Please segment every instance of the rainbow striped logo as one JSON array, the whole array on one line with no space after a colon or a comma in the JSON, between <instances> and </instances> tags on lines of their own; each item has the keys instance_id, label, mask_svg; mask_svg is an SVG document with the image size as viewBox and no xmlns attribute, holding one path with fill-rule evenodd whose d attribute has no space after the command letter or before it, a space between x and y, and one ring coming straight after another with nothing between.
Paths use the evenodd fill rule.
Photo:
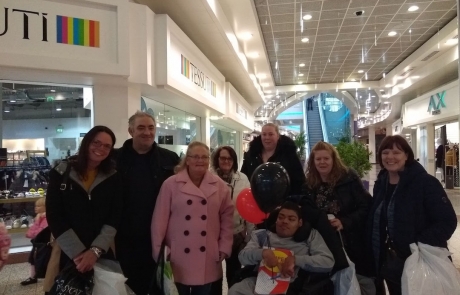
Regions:
<instances>
[{"instance_id":1,"label":"rainbow striped logo","mask_svg":"<svg viewBox=\"0 0 460 295\"><path fill-rule=\"evenodd\" d=\"M57 43L93 47L100 47L100 22L91 20L69 17L65 16L57 15L56 19L57 27Z\"/></svg>"},{"instance_id":2,"label":"rainbow striped logo","mask_svg":"<svg viewBox=\"0 0 460 295\"><path fill-rule=\"evenodd\" d=\"M198 86L214 97L216 97L217 93L217 84L208 77L198 68L185 57L181 54L181 74L186 77Z\"/></svg>"}]
</instances>

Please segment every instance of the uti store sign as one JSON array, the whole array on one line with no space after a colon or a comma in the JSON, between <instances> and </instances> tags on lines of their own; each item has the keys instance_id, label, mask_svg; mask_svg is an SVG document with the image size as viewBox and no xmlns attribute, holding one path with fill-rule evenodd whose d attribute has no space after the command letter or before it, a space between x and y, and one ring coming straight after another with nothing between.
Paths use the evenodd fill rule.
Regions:
<instances>
[{"instance_id":1,"label":"uti store sign","mask_svg":"<svg viewBox=\"0 0 460 295\"><path fill-rule=\"evenodd\" d=\"M4 7L0 6L0 42L2 42L2 37L6 37L14 34L14 37L25 40L32 40L46 42L54 42L64 44L100 48L100 22L97 20L93 20L73 17L68 15L61 15L49 13L45 11L39 11L31 9L23 9L12 7ZM53 22L49 22L51 18L54 18ZM53 39L49 37L53 35Z\"/></svg>"}]
</instances>

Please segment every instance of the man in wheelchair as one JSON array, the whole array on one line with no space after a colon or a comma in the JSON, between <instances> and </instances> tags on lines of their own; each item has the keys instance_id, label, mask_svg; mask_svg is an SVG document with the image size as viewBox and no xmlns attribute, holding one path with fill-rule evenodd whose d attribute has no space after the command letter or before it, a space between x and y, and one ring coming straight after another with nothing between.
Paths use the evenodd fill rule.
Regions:
<instances>
[{"instance_id":1,"label":"man in wheelchair","mask_svg":"<svg viewBox=\"0 0 460 295\"><path fill-rule=\"evenodd\" d=\"M288 201L283 204L279 210L275 225L269 230L262 229L252 232L251 239L244 249L239 254L239 259L242 265L251 265L252 270L257 269L262 259L267 267L272 268L278 267L282 277L289 277L291 283L290 290L298 275L300 277L299 268L301 273L323 273L325 280L329 281L328 274L332 269L334 265L334 258L319 232L314 229L308 228L309 234L307 239L301 242L296 242L293 238L296 232L300 230L305 230L305 224L302 228L303 222L301 208L293 202ZM228 292L229 295L251 295L255 294L256 278L257 273L252 273L250 277L245 278L240 282L233 285ZM276 257L273 250L266 248L279 248L289 250L294 254L281 261ZM304 274L299 280L305 281ZM293 293L288 291L288 294L300 294L298 293ZM298 290L302 292L302 287Z\"/></svg>"}]
</instances>

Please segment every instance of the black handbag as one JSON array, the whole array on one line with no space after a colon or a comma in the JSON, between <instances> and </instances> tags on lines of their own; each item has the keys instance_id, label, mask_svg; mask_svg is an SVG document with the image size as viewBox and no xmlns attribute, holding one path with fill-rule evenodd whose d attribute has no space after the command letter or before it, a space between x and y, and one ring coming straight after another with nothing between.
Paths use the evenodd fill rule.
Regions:
<instances>
[{"instance_id":1,"label":"black handbag","mask_svg":"<svg viewBox=\"0 0 460 295\"><path fill-rule=\"evenodd\" d=\"M94 269L84 273L79 272L76 268L76 266L73 261L68 263L55 279L55 282L49 293L51 295L73 295L77 294L82 295L91 295L94 284Z\"/></svg>"},{"instance_id":2,"label":"black handbag","mask_svg":"<svg viewBox=\"0 0 460 295\"><path fill-rule=\"evenodd\" d=\"M40 232L32 241L33 246L32 253L34 260L34 265L37 278L45 278L48 263L50 259L52 250L52 246L50 245L51 233L49 226Z\"/></svg>"}]
</instances>

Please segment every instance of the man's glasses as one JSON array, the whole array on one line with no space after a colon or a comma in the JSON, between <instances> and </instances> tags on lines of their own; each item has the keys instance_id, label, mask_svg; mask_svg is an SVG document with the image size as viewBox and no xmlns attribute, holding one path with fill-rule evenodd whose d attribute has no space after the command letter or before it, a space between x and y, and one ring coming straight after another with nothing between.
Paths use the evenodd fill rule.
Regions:
<instances>
[{"instance_id":1,"label":"man's glasses","mask_svg":"<svg viewBox=\"0 0 460 295\"><path fill-rule=\"evenodd\" d=\"M189 156L187 157L194 159L192 160L198 161L200 160L205 161L209 160L209 156L201 156L195 155L193 156Z\"/></svg>"},{"instance_id":2,"label":"man's glasses","mask_svg":"<svg viewBox=\"0 0 460 295\"><path fill-rule=\"evenodd\" d=\"M102 148L108 151L112 149L112 145L108 144L104 144L101 142L97 140L96 140L92 142L92 145L98 148L99 148L103 147Z\"/></svg>"},{"instance_id":3,"label":"man's glasses","mask_svg":"<svg viewBox=\"0 0 460 295\"><path fill-rule=\"evenodd\" d=\"M233 162L233 158L231 157L226 157L220 156L219 159L220 161L225 162Z\"/></svg>"}]
</instances>

